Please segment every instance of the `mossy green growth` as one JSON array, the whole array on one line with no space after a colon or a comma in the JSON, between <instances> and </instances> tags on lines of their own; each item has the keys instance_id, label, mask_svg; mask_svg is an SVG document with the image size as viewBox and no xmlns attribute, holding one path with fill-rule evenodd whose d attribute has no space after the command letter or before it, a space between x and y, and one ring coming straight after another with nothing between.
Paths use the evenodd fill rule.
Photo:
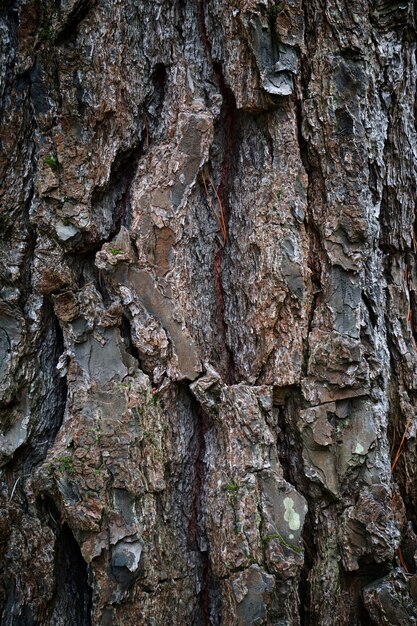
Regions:
<instances>
[{"instance_id":1,"label":"mossy green growth","mask_svg":"<svg viewBox=\"0 0 417 626\"><path fill-rule=\"evenodd\" d=\"M45 42L43 43L47 43L53 41L54 37L54 32L50 23L48 21L43 27L39 34L39 40Z\"/></svg>"},{"instance_id":2,"label":"mossy green growth","mask_svg":"<svg viewBox=\"0 0 417 626\"><path fill-rule=\"evenodd\" d=\"M270 8L270 13L271 17L275 19L278 16L282 9L282 3L280 2L276 3Z\"/></svg>"},{"instance_id":3,"label":"mossy green growth","mask_svg":"<svg viewBox=\"0 0 417 626\"><path fill-rule=\"evenodd\" d=\"M288 549L297 554L301 554L304 550L298 546L289 543L278 533L273 533L264 537L263 536L263 540L266 544L275 539L284 547Z\"/></svg>"},{"instance_id":4,"label":"mossy green growth","mask_svg":"<svg viewBox=\"0 0 417 626\"><path fill-rule=\"evenodd\" d=\"M56 156L53 155L49 155L44 158L43 163L51 168L52 171L56 171L58 168L58 160Z\"/></svg>"},{"instance_id":5,"label":"mossy green growth","mask_svg":"<svg viewBox=\"0 0 417 626\"><path fill-rule=\"evenodd\" d=\"M144 431L143 434L144 439L151 445L155 447L157 446L156 441L154 436L151 432L147 431Z\"/></svg>"},{"instance_id":6,"label":"mossy green growth","mask_svg":"<svg viewBox=\"0 0 417 626\"><path fill-rule=\"evenodd\" d=\"M92 428L87 432L90 434L93 439L95 444L99 444L98 445L102 443L102 433L99 428Z\"/></svg>"},{"instance_id":7,"label":"mossy green growth","mask_svg":"<svg viewBox=\"0 0 417 626\"><path fill-rule=\"evenodd\" d=\"M54 465L57 470L62 473L67 473L71 474L75 472L73 456L67 456L59 457L54 460Z\"/></svg>"},{"instance_id":8,"label":"mossy green growth","mask_svg":"<svg viewBox=\"0 0 417 626\"><path fill-rule=\"evenodd\" d=\"M228 492L231 493L236 493L239 491L239 487L236 483L232 482L223 487L223 490Z\"/></svg>"},{"instance_id":9,"label":"mossy green growth","mask_svg":"<svg viewBox=\"0 0 417 626\"><path fill-rule=\"evenodd\" d=\"M108 250L113 256L115 256L123 254L123 250L117 248L111 247L109 247Z\"/></svg>"},{"instance_id":10,"label":"mossy green growth","mask_svg":"<svg viewBox=\"0 0 417 626\"><path fill-rule=\"evenodd\" d=\"M54 33L51 24L48 22L46 22L43 27L39 33L39 40L42 42L52 42L54 38Z\"/></svg>"}]
</instances>

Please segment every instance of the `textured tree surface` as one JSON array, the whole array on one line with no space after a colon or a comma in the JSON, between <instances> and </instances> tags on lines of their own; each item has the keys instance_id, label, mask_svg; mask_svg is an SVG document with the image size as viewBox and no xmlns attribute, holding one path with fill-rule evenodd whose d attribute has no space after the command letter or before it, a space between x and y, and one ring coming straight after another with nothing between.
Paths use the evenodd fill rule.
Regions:
<instances>
[{"instance_id":1,"label":"textured tree surface","mask_svg":"<svg viewBox=\"0 0 417 626\"><path fill-rule=\"evenodd\" d=\"M0 621L3 626L171 625L372 626L417 624L417 449L417 360L416 189L417 169L416 32L413 0L13 0L1 4L1 143L0 464Z\"/></svg>"}]
</instances>

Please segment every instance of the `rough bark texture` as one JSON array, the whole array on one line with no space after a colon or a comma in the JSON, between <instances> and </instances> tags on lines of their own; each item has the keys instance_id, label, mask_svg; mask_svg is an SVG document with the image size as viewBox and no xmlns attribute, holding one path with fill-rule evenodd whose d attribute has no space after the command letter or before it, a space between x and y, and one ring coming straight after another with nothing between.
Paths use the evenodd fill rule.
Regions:
<instances>
[{"instance_id":1,"label":"rough bark texture","mask_svg":"<svg viewBox=\"0 0 417 626\"><path fill-rule=\"evenodd\" d=\"M17 0L1 3L1 194L0 415L0 481L1 623L5 626L174 625L417 625L417 454L416 97L416 36L413 0L80 0Z\"/></svg>"}]
</instances>

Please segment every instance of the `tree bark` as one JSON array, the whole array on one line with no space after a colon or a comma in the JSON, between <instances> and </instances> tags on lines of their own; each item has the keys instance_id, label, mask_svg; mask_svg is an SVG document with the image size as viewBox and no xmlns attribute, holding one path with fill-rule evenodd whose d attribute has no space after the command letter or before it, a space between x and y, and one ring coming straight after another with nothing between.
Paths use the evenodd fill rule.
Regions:
<instances>
[{"instance_id":1,"label":"tree bark","mask_svg":"<svg viewBox=\"0 0 417 626\"><path fill-rule=\"evenodd\" d=\"M412 0L125 0L15 0L1 3L1 155L0 452L1 623L6 626L173 625L376 626L417 624L417 456L415 443L417 419L416 37L415 4Z\"/></svg>"}]
</instances>

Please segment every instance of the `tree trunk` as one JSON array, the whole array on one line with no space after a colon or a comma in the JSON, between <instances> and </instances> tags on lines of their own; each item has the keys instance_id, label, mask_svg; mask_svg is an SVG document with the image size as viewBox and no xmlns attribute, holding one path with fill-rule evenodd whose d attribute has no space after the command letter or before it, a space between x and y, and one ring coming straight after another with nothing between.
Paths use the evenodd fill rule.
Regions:
<instances>
[{"instance_id":1,"label":"tree trunk","mask_svg":"<svg viewBox=\"0 0 417 626\"><path fill-rule=\"evenodd\" d=\"M413 0L45 0L14 0L1 2L1 219L0 388L1 394L0 481L1 621L4 626L173 625L375 626L417 624L417 453L415 444L417 420L416 33Z\"/></svg>"}]
</instances>

